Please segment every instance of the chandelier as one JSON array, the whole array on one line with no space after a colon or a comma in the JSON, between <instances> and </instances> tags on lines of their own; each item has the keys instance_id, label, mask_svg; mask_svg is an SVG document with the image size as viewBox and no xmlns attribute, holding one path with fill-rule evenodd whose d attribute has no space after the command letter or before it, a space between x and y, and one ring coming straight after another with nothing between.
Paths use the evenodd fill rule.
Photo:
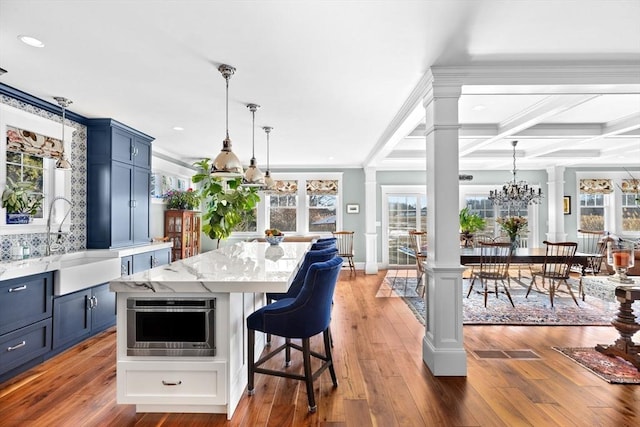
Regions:
<instances>
[{"instance_id":1,"label":"chandelier","mask_svg":"<svg viewBox=\"0 0 640 427\"><path fill-rule=\"evenodd\" d=\"M540 188L537 192L525 181L517 181L516 176L516 146L518 141L512 141L513 151L513 180L503 185L502 189L497 189L490 192L489 199L493 205L497 205L506 208L510 212L522 209L531 204L538 204L543 196Z\"/></svg>"}]
</instances>

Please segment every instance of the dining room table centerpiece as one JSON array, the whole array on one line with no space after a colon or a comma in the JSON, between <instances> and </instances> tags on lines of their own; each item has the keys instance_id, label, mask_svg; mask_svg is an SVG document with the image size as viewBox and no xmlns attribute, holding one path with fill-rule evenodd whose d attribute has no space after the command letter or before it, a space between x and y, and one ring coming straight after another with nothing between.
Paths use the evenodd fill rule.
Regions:
<instances>
[{"instance_id":1,"label":"dining room table centerpiece","mask_svg":"<svg viewBox=\"0 0 640 427\"><path fill-rule=\"evenodd\" d=\"M516 250L518 246L518 240L522 232L526 231L527 225L527 219L522 216L507 216L497 218L497 222L504 231L505 231L509 238L512 246L512 251Z\"/></svg>"}]
</instances>

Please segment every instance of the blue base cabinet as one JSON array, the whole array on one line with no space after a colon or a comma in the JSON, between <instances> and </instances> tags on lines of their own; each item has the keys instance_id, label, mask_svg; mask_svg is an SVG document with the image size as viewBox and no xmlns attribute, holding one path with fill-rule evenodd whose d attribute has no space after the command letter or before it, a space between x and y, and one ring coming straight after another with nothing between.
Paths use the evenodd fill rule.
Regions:
<instances>
[{"instance_id":1,"label":"blue base cabinet","mask_svg":"<svg viewBox=\"0 0 640 427\"><path fill-rule=\"evenodd\" d=\"M44 360L44 356L51 350L53 273L49 272L0 282L0 382L11 377Z\"/></svg>"},{"instance_id":2,"label":"blue base cabinet","mask_svg":"<svg viewBox=\"0 0 640 427\"><path fill-rule=\"evenodd\" d=\"M91 119L88 124L87 157L87 217L92 219L87 223L87 248L96 249L118 248L149 243L150 239L149 213L150 208L151 146L152 138L111 119Z\"/></svg>"},{"instance_id":3,"label":"blue base cabinet","mask_svg":"<svg viewBox=\"0 0 640 427\"><path fill-rule=\"evenodd\" d=\"M109 284L105 283L88 289L57 297L53 300L53 352L57 353L115 324L116 316L116 294L109 291Z\"/></svg>"}]
</instances>

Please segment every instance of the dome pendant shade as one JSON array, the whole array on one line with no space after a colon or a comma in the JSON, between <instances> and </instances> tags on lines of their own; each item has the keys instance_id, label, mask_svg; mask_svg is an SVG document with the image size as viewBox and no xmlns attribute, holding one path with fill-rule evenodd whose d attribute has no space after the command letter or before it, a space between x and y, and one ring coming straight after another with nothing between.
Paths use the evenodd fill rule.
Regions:
<instances>
[{"instance_id":1,"label":"dome pendant shade","mask_svg":"<svg viewBox=\"0 0 640 427\"><path fill-rule=\"evenodd\" d=\"M59 170L71 170L72 166L70 162L63 156L64 157L60 158L56 161L55 168Z\"/></svg>"},{"instance_id":2,"label":"dome pendant shade","mask_svg":"<svg viewBox=\"0 0 640 427\"><path fill-rule=\"evenodd\" d=\"M257 163L255 156L255 112L260 106L256 104L247 104L247 108L252 112L252 157L250 161L250 165L245 172L242 185L249 187L256 187L260 188L264 187L264 176L261 170L258 168Z\"/></svg>"},{"instance_id":3,"label":"dome pendant shade","mask_svg":"<svg viewBox=\"0 0 640 427\"><path fill-rule=\"evenodd\" d=\"M271 176L270 173L270 171L266 171L264 179L264 188L268 190L270 190L274 188L275 186L275 182Z\"/></svg>"},{"instance_id":4,"label":"dome pendant shade","mask_svg":"<svg viewBox=\"0 0 640 427\"><path fill-rule=\"evenodd\" d=\"M231 140L227 137L223 142L223 147L221 151L214 160L212 166L211 175L214 176L234 178L242 176L243 172L243 168L239 159L231 150Z\"/></svg>"},{"instance_id":5,"label":"dome pendant shade","mask_svg":"<svg viewBox=\"0 0 640 427\"><path fill-rule=\"evenodd\" d=\"M228 114L228 106L229 80L235 72L235 68L228 65L223 64L218 67L219 71L225 79L226 85L226 137L223 142L223 148L213 162L210 175L214 177L219 177L231 179L241 177L244 172L241 164L236 155L232 152L231 145L231 141L229 137Z\"/></svg>"}]
</instances>

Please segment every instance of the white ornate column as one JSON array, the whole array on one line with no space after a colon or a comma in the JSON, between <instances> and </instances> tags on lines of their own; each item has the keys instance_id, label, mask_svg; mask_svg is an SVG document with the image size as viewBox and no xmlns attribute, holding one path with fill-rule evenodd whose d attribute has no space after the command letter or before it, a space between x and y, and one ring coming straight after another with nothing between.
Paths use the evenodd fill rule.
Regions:
<instances>
[{"instance_id":1,"label":"white ornate column","mask_svg":"<svg viewBox=\"0 0 640 427\"><path fill-rule=\"evenodd\" d=\"M367 167L364 171L365 173L365 207L366 205L365 217L365 274L375 274L378 272L377 253L377 243L376 220L377 207L376 188L376 168Z\"/></svg>"},{"instance_id":2,"label":"white ornate column","mask_svg":"<svg viewBox=\"0 0 640 427\"><path fill-rule=\"evenodd\" d=\"M566 241L567 235L564 228L564 212L563 208L564 186L564 178L565 166L556 166L547 168L548 180L547 190L548 206L548 231L546 234L546 240L554 242Z\"/></svg>"},{"instance_id":3,"label":"white ornate column","mask_svg":"<svg viewBox=\"0 0 640 427\"><path fill-rule=\"evenodd\" d=\"M463 345L462 316L462 275L463 269L460 263L458 204L459 195L458 164L458 101L461 94L461 84L450 79L445 82L440 81L432 75L430 87L424 99L426 118L427 196L427 210L428 254L426 266L427 278L425 336L423 340L423 360L435 376L466 376L467 372L466 352Z\"/></svg>"}]
</instances>

